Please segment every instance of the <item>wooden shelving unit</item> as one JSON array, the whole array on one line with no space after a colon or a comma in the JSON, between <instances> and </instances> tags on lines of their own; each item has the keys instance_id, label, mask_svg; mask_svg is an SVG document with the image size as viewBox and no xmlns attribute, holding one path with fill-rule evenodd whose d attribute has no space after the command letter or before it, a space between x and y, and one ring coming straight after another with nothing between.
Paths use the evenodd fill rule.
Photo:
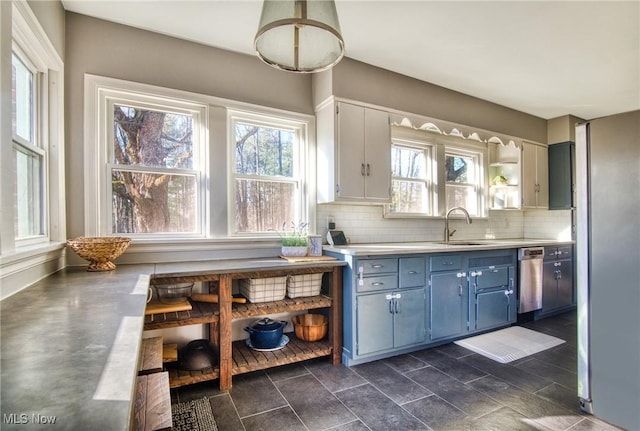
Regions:
<instances>
[{"instance_id":1,"label":"wooden shelving unit","mask_svg":"<svg viewBox=\"0 0 640 431\"><path fill-rule=\"evenodd\" d=\"M172 282L199 281L216 282L220 303L214 304L191 301L193 310L158 314L145 316L144 330L162 329L197 324L208 324L211 342L218 345L220 366L200 371L169 370L170 387L173 388L219 378L221 391L231 389L233 375L254 371L297 362L319 357L329 356L332 364L339 364L341 360L342 338L342 265L333 266L293 265L289 268L266 269L258 271L219 272L214 274L180 275L157 277L163 283ZM231 335L231 323L235 320L285 312L309 310L323 309L329 318L329 329L327 339L315 342L307 342L297 339L293 333L287 334L291 340L284 348L275 351L263 352L249 348L244 340L232 342ZM323 283L322 294L310 297L288 298L278 301L259 303L232 303L232 283L234 279L267 277L302 274L308 273L323 273Z\"/></svg>"}]
</instances>

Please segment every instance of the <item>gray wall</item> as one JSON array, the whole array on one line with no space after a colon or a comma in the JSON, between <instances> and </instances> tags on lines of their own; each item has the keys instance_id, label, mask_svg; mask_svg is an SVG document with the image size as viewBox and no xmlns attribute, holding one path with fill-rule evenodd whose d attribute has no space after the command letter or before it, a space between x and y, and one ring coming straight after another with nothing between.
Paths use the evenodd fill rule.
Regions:
<instances>
[{"instance_id":1,"label":"gray wall","mask_svg":"<svg viewBox=\"0 0 640 431\"><path fill-rule=\"evenodd\" d=\"M333 95L383 106L411 113L418 114L524 138L543 143L547 142L546 120L435 85L366 64L346 57L331 70L332 80L328 85L332 86ZM322 94L317 93L316 99L322 98ZM318 86L319 91L326 88Z\"/></svg>"},{"instance_id":2,"label":"gray wall","mask_svg":"<svg viewBox=\"0 0 640 431\"><path fill-rule=\"evenodd\" d=\"M264 64L255 57L214 48L69 12L66 15L66 72L65 87L66 115L67 217L67 236L72 237L84 234L83 187L83 86L85 73L150 84L303 113L313 114L310 76L282 72Z\"/></svg>"},{"instance_id":3,"label":"gray wall","mask_svg":"<svg viewBox=\"0 0 640 431\"><path fill-rule=\"evenodd\" d=\"M547 132L545 120L434 85L346 58L330 71L314 76L282 72L265 65L253 56L230 52L78 14L66 12L65 101L66 105L67 235L72 237L84 234L83 141L83 90L84 74L88 73L177 89L313 115L315 105L330 94L409 112L542 142L546 142Z\"/></svg>"},{"instance_id":4,"label":"gray wall","mask_svg":"<svg viewBox=\"0 0 640 431\"><path fill-rule=\"evenodd\" d=\"M60 57L60 58L65 59L65 11L60 1L56 0L27 0L28 3Z\"/></svg>"}]
</instances>

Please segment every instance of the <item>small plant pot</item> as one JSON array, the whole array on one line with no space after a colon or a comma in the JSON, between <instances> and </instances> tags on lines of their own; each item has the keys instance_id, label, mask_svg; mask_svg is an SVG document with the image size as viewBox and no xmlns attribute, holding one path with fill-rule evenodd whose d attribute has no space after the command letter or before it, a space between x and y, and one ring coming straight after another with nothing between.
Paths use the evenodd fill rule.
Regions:
<instances>
[{"instance_id":1,"label":"small plant pot","mask_svg":"<svg viewBox=\"0 0 640 431\"><path fill-rule=\"evenodd\" d=\"M308 250L308 246L304 245L306 246L282 246L281 251L282 256L289 257L302 257L307 255Z\"/></svg>"}]
</instances>

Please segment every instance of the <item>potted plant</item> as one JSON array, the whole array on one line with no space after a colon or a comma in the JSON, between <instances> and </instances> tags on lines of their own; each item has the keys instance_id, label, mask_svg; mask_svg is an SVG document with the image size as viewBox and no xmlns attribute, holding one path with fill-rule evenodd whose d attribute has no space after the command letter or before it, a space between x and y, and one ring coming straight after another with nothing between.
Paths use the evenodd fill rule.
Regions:
<instances>
[{"instance_id":1,"label":"potted plant","mask_svg":"<svg viewBox=\"0 0 640 431\"><path fill-rule=\"evenodd\" d=\"M281 255L289 257L297 257L306 256L308 249L308 223L301 222L296 224L291 221L290 230L286 230L286 221L283 225L283 229L280 235L282 242Z\"/></svg>"}]
</instances>

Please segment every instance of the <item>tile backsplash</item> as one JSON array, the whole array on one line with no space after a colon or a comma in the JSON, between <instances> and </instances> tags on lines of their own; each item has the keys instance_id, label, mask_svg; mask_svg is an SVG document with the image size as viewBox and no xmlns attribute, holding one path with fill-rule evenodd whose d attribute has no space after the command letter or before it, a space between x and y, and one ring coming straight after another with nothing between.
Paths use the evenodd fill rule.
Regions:
<instances>
[{"instance_id":1,"label":"tile backsplash","mask_svg":"<svg viewBox=\"0 0 640 431\"><path fill-rule=\"evenodd\" d=\"M407 219L383 218L383 206L367 205L321 204L316 207L317 233L326 236L328 220L332 219L336 224L336 229L343 230L351 243L425 241L440 241L444 239L444 221L440 219ZM524 238L547 239L571 239L571 211L551 211L541 210L539 211L491 211L488 218L472 219L472 224L466 224L463 218L451 218L449 224L450 230L457 230L451 240L490 239Z\"/></svg>"}]
</instances>

